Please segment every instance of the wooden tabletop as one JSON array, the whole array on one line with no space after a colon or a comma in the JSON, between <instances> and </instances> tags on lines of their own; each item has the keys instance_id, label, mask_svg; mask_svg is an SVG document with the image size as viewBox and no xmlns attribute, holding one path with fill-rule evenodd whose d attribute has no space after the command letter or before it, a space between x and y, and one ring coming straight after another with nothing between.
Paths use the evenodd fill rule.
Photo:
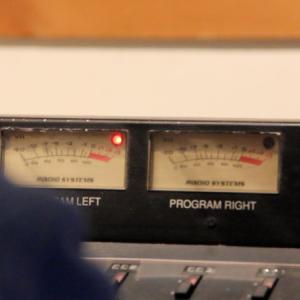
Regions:
<instances>
[{"instance_id":1,"label":"wooden tabletop","mask_svg":"<svg viewBox=\"0 0 300 300\"><path fill-rule=\"evenodd\" d=\"M116 40L130 39L157 40L229 40L243 39L268 40L294 40L300 38L300 0L294 0L0 0L0 37L57 39L66 38Z\"/></svg>"}]
</instances>

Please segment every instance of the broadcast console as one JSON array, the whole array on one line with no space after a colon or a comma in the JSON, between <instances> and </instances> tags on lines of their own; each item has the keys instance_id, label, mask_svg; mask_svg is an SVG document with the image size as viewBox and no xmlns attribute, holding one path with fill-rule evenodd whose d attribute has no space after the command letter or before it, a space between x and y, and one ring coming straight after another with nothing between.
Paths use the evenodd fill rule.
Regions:
<instances>
[{"instance_id":1,"label":"broadcast console","mask_svg":"<svg viewBox=\"0 0 300 300\"><path fill-rule=\"evenodd\" d=\"M7 179L16 184L26 187L47 190L63 202L77 207L89 224L83 245L83 257L104 270L110 278L120 300L181 299L227 300L242 299L300 299L300 180L300 123L260 122L174 121L71 119L0 118L1 142L1 168Z\"/></svg>"}]
</instances>

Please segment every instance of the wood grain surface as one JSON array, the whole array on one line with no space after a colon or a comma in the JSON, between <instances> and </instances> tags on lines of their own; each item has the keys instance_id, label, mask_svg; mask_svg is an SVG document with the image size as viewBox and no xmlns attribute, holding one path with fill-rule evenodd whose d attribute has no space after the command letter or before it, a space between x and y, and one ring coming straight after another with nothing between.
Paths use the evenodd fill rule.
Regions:
<instances>
[{"instance_id":1,"label":"wood grain surface","mask_svg":"<svg viewBox=\"0 0 300 300\"><path fill-rule=\"evenodd\" d=\"M174 40L209 40L262 39L266 40L287 39L294 40L300 38L300 0L295 0L0 0L0 37L57 39L66 38L91 39L102 39L106 40L117 39Z\"/></svg>"}]
</instances>

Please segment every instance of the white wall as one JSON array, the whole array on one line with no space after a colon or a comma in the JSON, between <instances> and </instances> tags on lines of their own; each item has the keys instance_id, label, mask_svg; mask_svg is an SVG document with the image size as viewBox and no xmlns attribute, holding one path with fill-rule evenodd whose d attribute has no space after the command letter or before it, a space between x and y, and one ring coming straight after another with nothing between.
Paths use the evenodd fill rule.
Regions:
<instances>
[{"instance_id":1,"label":"white wall","mask_svg":"<svg viewBox=\"0 0 300 300\"><path fill-rule=\"evenodd\" d=\"M139 117L206 118L295 119L300 120L300 49L257 49L157 48L138 47L134 48L92 47L69 47L23 46L1 45L0 50L0 115L49 116Z\"/></svg>"}]
</instances>

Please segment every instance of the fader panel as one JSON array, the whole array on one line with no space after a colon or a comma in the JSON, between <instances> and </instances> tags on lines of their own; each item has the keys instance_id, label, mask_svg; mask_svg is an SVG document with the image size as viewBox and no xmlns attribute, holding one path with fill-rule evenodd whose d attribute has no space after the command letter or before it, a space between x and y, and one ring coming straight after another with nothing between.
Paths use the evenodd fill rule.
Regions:
<instances>
[{"instance_id":1,"label":"fader panel","mask_svg":"<svg viewBox=\"0 0 300 300\"><path fill-rule=\"evenodd\" d=\"M291 249L256 248L240 247L216 246L170 245L95 243L87 243L86 248L86 259L105 270L117 292L118 299L169 300L183 299L200 300L295 300L299 300L300 288L300 262L299 250Z\"/></svg>"},{"instance_id":2,"label":"fader panel","mask_svg":"<svg viewBox=\"0 0 300 300\"><path fill-rule=\"evenodd\" d=\"M171 121L52 119L17 119L1 118L0 122L1 140L1 169L9 180L19 185L41 189L48 189L54 196L62 201L78 207L90 219L90 227L85 239L96 241L206 244L294 247L300 246L300 180L300 124L288 123Z\"/></svg>"}]
</instances>

